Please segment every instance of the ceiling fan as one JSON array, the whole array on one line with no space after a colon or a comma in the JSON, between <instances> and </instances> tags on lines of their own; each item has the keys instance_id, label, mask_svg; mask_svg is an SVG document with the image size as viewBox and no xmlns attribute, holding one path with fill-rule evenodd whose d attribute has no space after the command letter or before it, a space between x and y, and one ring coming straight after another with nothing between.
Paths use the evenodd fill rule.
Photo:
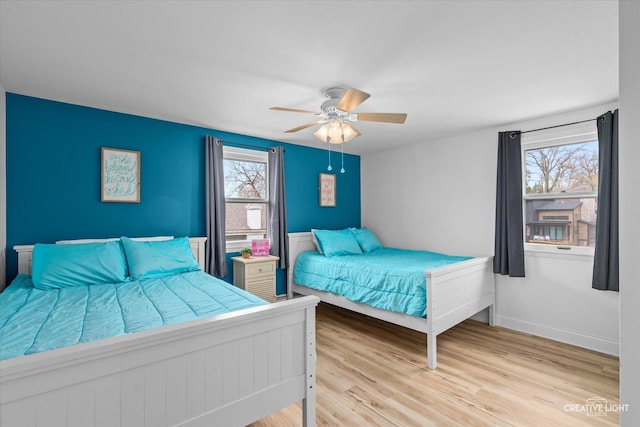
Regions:
<instances>
[{"instance_id":1,"label":"ceiling fan","mask_svg":"<svg viewBox=\"0 0 640 427\"><path fill-rule=\"evenodd\" d=\"M363 121L394 123L401 124L405 122L407 114L401 113L357 113L353 112L360 104L370 97L368 93L352 88L347 89L334 87L326 90L325 94L328 99L322 103L320 112L282 107L271 107L272 110L313 114L320 117L319 119L285 131L285 133L293 133L319 124L323 125L313 134L322 141L337 144L346 142L360 135L350 122Z\"/></svg>"}]
</instances>

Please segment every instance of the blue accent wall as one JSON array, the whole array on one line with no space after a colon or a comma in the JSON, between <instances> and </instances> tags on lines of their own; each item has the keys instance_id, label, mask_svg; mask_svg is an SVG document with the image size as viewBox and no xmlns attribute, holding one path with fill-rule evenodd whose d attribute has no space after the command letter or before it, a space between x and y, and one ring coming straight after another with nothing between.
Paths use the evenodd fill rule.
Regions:
<instances>
[{"instance_id":1,"label":"blue accent wall","mask_svg":"<svg viewBox=\"0 0 640 427\"><path fill-rule=\"evenodd\" d=\"M345 174L340 173L340 153L332 152L333 171L337 176L337 206L333 208L319 208L318 173L327 172L328 152L323 148L317 149L198 127L7 93L6 97L7 137L7 280L12 280L17 273L17 256L11 248L16 244L49 243L62 239L150 236L155 235L206 236L205 214L204 145L205 135L214 135L229 145L240 144L262 148L279 145L284 147L288 226L288 232L307 231L311 228L342 228L360 225L360 156L344 154ZM141 152L140 203L104 203L100 201L101 147L135 150ZM286 293L285 273L281 270L278 274L277 294Z\"/></svg>"}]
</instances>

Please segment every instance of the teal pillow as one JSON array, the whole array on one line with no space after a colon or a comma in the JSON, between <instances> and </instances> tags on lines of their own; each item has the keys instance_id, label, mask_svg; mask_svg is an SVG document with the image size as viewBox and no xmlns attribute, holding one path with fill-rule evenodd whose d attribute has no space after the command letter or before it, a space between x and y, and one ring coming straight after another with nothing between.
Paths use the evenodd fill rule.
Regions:
<instances>
[{"instance_id":1,"label":"teal pillow","mask_svg":"<svg viewBox=\"0 0 640 427\"><path fill-rule=\"evenodd\" d=\"M381 248L383 247L379 240L377 238L372 231L364 227L365 228L359 229L352 228L351 230L363 252L367 253Z\"/></svg>"},{"instance_id":2,"label":"teal pillow","mask_svg":"<svg viewBox=\"0 0 640 427\"><path fill-rule=\"evenodd\" d=\"M177 238L161 241L136 241L126 237L122 237L121 241L123 245L131 278L135 280L147 278L155 278L184 272L201 270L192 253L188 237Z\"/></svg>"},{"instance_id":3,"label":"teal pillow","mask_svg":"<svg viewBox=\"0 0 640 427\"><path fill-rule=\"evenodd\" d=\"M314 233L323 254L328 257L346 255L361 254L362 251L352 232L348 229L336 231L326 230L315 230Z\"/></svg>"},{"instance_id":4,"label":"teal pillow","mask_svg":"<svg viewBox=\"0 0 640 427\"><path fill-rule=\"evenodd\" d=\"M35 287L42 290L56 289L95 284L116 283L128 281L127 263L120 242L116 241L109 242L74 244L36 244L33 250L32 273L32 280Z\"/></svg>"}]
</instances>

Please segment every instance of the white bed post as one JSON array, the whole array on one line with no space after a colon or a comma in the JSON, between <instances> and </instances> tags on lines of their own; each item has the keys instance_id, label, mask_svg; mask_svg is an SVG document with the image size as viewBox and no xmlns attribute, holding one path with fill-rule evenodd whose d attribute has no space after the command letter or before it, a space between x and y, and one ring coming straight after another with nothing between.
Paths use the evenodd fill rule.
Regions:
<instances>
[{"instance_id":1,"label":"white bed post","mask_svg":"<svg viewBox=\"0 0 640 427\"><path fill-rule=\"evenodd\" d=\"M493 303L490 307L489 305L489 317L488 321L490 326L495 326L495 309Z\"/></svg>"},{"instance_id":2,"label":"white bed post","mask_svg":"<svg viewBox=\"0 0 640 427\"><path fill-rule=\"evenodd\" d=\"M492 303L488 308L488 314L489 318L488 321L489 325L493 327L494 326L496 325L496 317L495 302L495 298ZM495 279L496 275L493 272L493 270L491 270L487 273L490 274L491 280L491 287L493 292L495 292Z\"/></svg>"},{"instance_id":3,"label":"white bed post","mask_svg":"<svg viewBox=\"0 0 640 427\"><path fill-rule=\"evenodd\" d=\"M431 370L436 369L437 362L436 357L437 352L436 351L436 336L433 332L427 335L427 367Z\"/></svg>"},{"instance_id":4,"label":"white bed post","mask_svg":"<svg viewBox=\"0 0 640 427\"><path fill-rule=\"evenodd\" d=\"M425 272L426 280L426 289L427 297L426 299L427 307L427 367L432 370L436 369L437 361L436 340L437 342L436 323L437 316L436 313L436 305L434 295L434 288L433 283L429 274Z\"/></svg>"},{"instance_id":5,"label":"white bed post","mask_svg":"<svg viewBox=\"0 0 640 427\"><path fill-rule=\"evenodd\" d=\"M316 383L315 380L316 352L315 341L315 305L312 309L307 309L306 312L305 332L306 338L306 356L305 360L306 366L306 386L305 397L302 402L303 418L303 427L310 427L315 426L316 413L315 408Z\"/></svg>"}]
</instances>

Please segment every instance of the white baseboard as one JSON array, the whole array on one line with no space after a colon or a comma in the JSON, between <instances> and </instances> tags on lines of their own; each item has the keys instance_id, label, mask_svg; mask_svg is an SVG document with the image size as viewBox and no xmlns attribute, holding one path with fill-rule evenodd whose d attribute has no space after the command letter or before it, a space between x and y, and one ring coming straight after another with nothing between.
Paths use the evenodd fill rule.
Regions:
<instances>
[{"instance_id":1,"label":"white baseboard","mask_svg":"<svg viewBox=\"0 0 640 427\"><path fill-rule=\"evenodd\" d=\"M599 338L557 328L531 322L524 321L503 316L496 315L496 325L503 327L538 336L596 351L614 356L619 356L619 343Z\"/></svg>"}]
</instances>

